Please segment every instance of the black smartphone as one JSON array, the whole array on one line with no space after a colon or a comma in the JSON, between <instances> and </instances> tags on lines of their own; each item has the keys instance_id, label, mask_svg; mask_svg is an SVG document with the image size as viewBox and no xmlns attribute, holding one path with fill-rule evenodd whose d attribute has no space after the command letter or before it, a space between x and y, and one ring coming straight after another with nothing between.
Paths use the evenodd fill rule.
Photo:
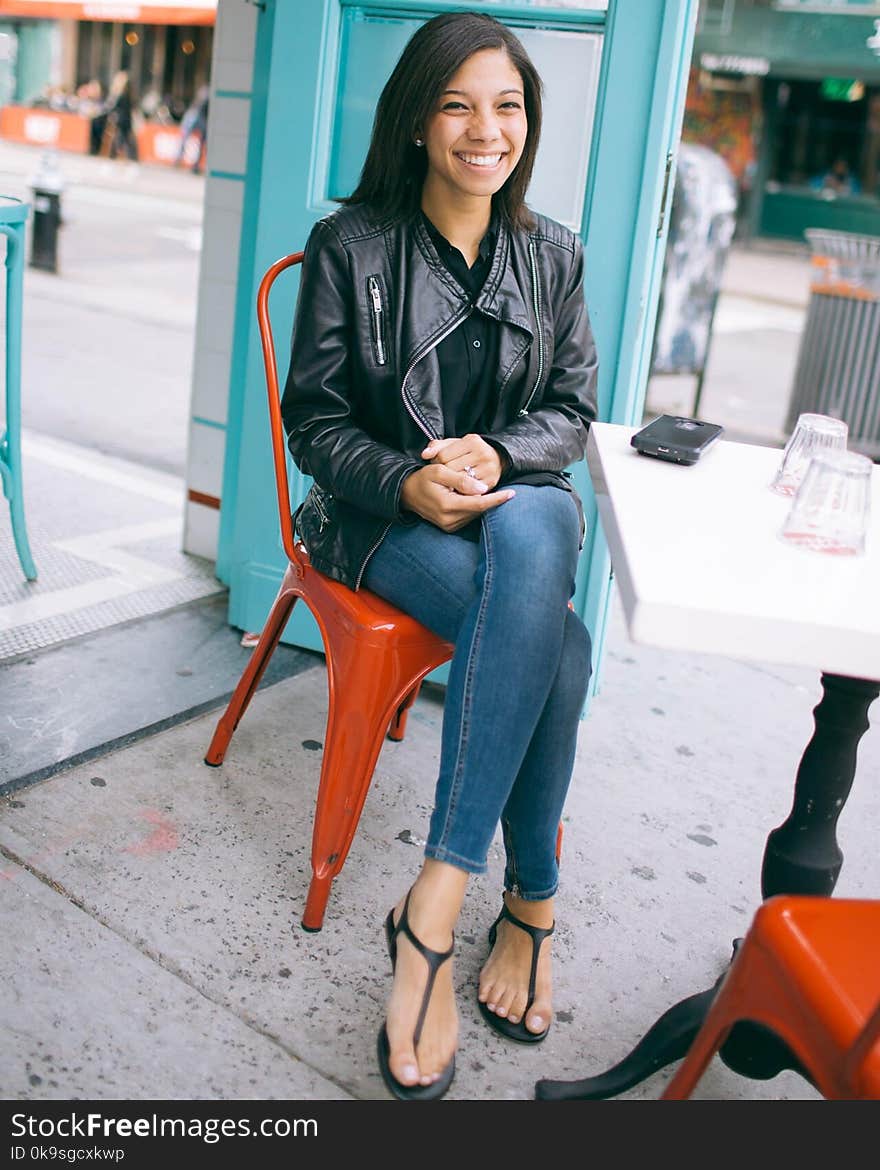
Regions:
<instances>
[{"instance_id":1,"label":"black smartphone","mask_svg":"<svg viewBox=\"0 0 880 1170\"><path fill-rule=\"evenodd\" d=\"M658 417L631 437L630 443L639 453L672 462L688 465L695 464L708 448L723 435L723 426L685 417L664 414Z\"/></svg>"}]
</instances>

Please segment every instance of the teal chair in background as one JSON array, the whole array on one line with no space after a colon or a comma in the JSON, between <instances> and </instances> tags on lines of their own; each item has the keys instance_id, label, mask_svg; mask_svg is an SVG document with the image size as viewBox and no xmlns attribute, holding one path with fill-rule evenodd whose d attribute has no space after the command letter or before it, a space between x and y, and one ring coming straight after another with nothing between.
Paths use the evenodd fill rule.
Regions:
<instances>
[{"instance_id":1,"label":"teal chair in background","mask_svg":"<svg viewBox=\"0 0 880 1170\"><path fill-rule=\"evenodd\" d=\"M12 196L0 195L0 233L6 236L6 257L5 429L0 429L0 472L4 495L9 503L13 534L17 553L25 577L33 582L38 577L28 541L24 511L20 440L21 420L21 337L25 231L30 205Z\"/></svg>"}]
</instances>

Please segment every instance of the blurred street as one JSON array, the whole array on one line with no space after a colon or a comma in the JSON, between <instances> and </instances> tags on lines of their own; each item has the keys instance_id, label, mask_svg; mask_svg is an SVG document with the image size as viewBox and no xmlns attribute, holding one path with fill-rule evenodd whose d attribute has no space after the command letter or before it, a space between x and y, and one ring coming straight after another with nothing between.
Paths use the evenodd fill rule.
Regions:
<instances>
[{"instance_id":1,"label":"blurred street","mask_svg":"<svg viewBox=\"0 0 880 1170\"><path fill-rule=\"evenodd\" d=\"M57 274L26 266L22 342L22 409L24 429L180 476L185 467L204 186L204 179L189 172L65 153L57 156L64 183ZM30 184L43 154L38 148L0 141L0 191L33 202Z\"/></svg>"}]
</instances>

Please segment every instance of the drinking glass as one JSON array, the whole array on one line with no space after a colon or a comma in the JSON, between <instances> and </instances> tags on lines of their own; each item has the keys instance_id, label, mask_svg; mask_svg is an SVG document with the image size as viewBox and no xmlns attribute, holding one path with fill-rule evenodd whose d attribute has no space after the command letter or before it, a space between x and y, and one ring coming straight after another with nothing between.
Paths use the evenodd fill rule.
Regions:
<instances>
[{"instance_id":1,"label":"drinking glass","mask_svg":"<svg viewBox=\"0 0 880 1170\"><path fill-rule=\"evenodd\" d=\"M813 455L824 450L846 450L848 435L848 424L842 420L821 414L803 413L798 418L795 428L786 445L777 471L769 486L772 490L781 495L791 496L795 494Z\"/></svg>"},{"instance_id":2,"label":"drinking glass","mask_svg":"<svg viewBox=\"0 0 880 1170\"><path fill-rule=\"evenodd\" d=\"M838 555L858 555L864 553L870 513L873 465L868 457L848 451L824 450L813 455L793 500L792 506L779 534L784 541L811 550Z\"/></svg>"}]
</instances>

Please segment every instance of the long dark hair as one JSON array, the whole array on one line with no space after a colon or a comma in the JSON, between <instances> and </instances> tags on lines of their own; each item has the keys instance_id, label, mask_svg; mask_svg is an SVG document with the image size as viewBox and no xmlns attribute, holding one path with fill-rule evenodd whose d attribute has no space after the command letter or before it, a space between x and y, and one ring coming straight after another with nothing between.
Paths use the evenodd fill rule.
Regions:
<instances>
[{"instance_id":1,"label":"long dark hair","mask_svg":"<svg viewBox=\"0 0 880 1170\"><path fill-rule=\"evenodd\" d=\"M371 140L358 185L349 197L338 200L344 204L369 204L382 219L408 217L418 210L427 167L426 149L415 146L414 139L418 136L450 78L472 54L487 49L503 49L522 78L527 126L526 142L517 166L493 200L495 206L512 227L531 227L534 222L525 202L540 137L542 113L542 81L520 40L503 24L487 14L465 11L442 14L426 22L412 35L382 91L375 114Z\"/></svg>"}]
</instances>

